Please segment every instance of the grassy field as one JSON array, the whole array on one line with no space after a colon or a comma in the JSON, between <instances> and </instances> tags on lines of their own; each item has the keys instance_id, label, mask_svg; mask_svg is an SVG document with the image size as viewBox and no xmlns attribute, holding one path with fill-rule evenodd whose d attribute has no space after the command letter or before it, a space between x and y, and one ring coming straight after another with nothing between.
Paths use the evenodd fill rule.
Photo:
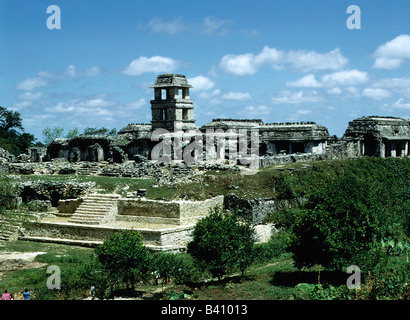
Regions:
<instances>
[{"instance_id":1,"label":"grassy field","mask_svg":"<svg viewBox=\"0 0 410 320\"><path fill-rule=\"evenodd\" d=\"M272 300L309 299L308 295L304 289L299 283L317 283L319 274L316 267L303 272L301 272L294 268L292 260L288 255L265 263L254 264L242 279L238 274L229 275L220 282L213 280L187 285L176 285L172 282L163 288L159 285L147 284L137 287L138 292L145 291L144 299L168 299L173 296L186 294L185 298L196 300ZM47 273L48 266L55 265L60 267L62 276L67 275L75 278L75 270L80 270L82 265L90 260L93 249L62 245L17 241L0 247L0 255L10 252L33 253L39 253L32 263L32 267L27 264L27 269L5 272L0 282L0 289L6 289L18 299L26 287L34 294L33 299L46 299L51 298L52 292L46 288L47 278L51 275ZM72 292L71 299L85 298L89 295L86 287ZM321 280L324 281L332 280L332 276ZM64 284L71 281L63 281Z\"/></svg>"},{"instance_id":2,"label":"grassy field","mask_svg":"<svg viewBox=\"0 0 410 320\"><path fill-rule=\"evenodd\" d=\"M353 175L360 179L372 180L376 183L386 183L390 182L394 184L401 181L406 177L410 176L410 158L390 158L386 159L376 158L363 158L355 160L322 161L306 163L291 163L284 165L279 165L261 169L255 175L242 175L239 171L231 170L209 171L196 177L196 181L183 184L157 185L155 179L139 179L122 177L58 175L32 175L22 176L23 180L44 181L61 181L94 182L97 188L106 193L122 193L136 191L140 189L147 189L147 197L153 199L181 199L204 200L219 195L235 194L248 199L259 198L279 198L286 199L305 196L327 181L348 175Z\"/></svg>"},{"instance_id":3,"label":"grassy field","mask_svg":"<svg viewBox=\"0 0 410 320\"><path fill-rule=\"evenodd\" d=\"M305 163L294 163L262 169L255 175L242 175L236 170L210 171L198 176L196 181L178 185L157 185L153 179L142 179L96 176L55 176L21 176L20 180L25 180L94 182L97 188L108 193L119 193L135 191L139 189L147 189L147 197L154 199L191 199L201 200L220 195L234 194L249 199L257 198L294 199L307 196L324 184L346 176L353 176L361 180L369 182L383 194L383 206L402 213L403 239L407 239L408 229L410 158L365 158L354 160L328 161ZM320 270L316 266L307 270L299 270L295 268L290 254L252 265L243 279L236 275L229 276L221 282L211 281L179 285L167 285L163 293L160 286L146 284L138 289L157 294L146 295L145 298L159 298L163 299L183 297L184 292L188 299L254 300L277 299L304 299L344 297L348 298L349 294L334 293L346 283L346 274ZM0 277L0 290L6 289L19 295L26 287L37 292L37 298L50 299L53 295L46 287L48 265L56 265L61 268L65 290L61 298L82 298L87 296L88 290L81 282L81 268L91 260L92 249L62 245L46 244L17 241L8 243L0 248L0 255L9 252L41 252L26 268L7 269L0 257ZM383 274L383 282L379 282L380 288L394 282L390 277L389 268L387 264ZM393 257L403 271L408 265L407 254L400 257ZM381 297L387 294L394 296L396 288L392 284L389 292L374 293ZM331 285L331 290L322 291L323 287ZM276 222L277 216L270 216L270 221Z\"/></svg>"}]
</instances>

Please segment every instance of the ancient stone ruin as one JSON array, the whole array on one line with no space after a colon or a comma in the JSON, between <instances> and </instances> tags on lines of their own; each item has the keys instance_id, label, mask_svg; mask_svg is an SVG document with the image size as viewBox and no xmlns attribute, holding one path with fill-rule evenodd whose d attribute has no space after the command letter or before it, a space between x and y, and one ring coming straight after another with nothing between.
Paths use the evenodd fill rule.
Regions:
<instances>
[{"instance_id":1,"label":"ancient stone ruin","mask_svg":"<svg viewBox=\"0 0 410 320\"><path fill-rule=\"evenodd\" d=\"M330 136L326 127L310 122L265 123L260 119L215 119L199 128L194 124L194 104L189 91L191 87L184 75L166 73L158 76L153 86L154 98L151 102L152 121L148 124L140 123L130 124L120 130L116 136L94 136L80 135L72 139L57 139L44 148L29 148L27 154L14 158L6 152L0 152L0 172L19 175L30 174L54 174L99 175L156 179L158 183L185 183L202 170L215 169L221 170L230 169L240 170L244 167L258 168L290 162L319 160L346 159L366 156L381 157L409 157L410 120L390 117L368 116L351 121L342 138ZM57 220L51 218L25 224L21 237L27 240L89 245L98 245L110 233L126 228L138 229L143 235L145 243L154 250L182 250L186 245L195 222L206 214L210 206L219 205L229 210L242 201L243 210L251 219L258 231L261 241L268 239L275 230L273 226L260 224L269 209L276 205L273 200L256 199L252 201L219 197L205 201L158 201L145 199L142 195L134 199L111 195L90 194L87 188L70 186L77 194L71 198L63 195L61 190L68 190L66 185L47 191L44 185L22 183L22 197L44 196L38 200L49 202L58 209Z\"/></svg>"},{"instance_id":2,"label":"ancient stone ruin","mask_svg":"<svg viewBox=\"0 0 410 320\"><path fill-rule=\"evenodd\" d=\"M72 139L56 139L46 148L30 148L24 160L31 162L49 162L55 159L64 159L70 163L93 162L123 163L130 160L140 163L152 160L156 146L163 142L170 141L171 150L160 149L156 157L174 163L184 159L179 148L183 148L196 141L192 155L196 162L209 160L209 155L219 155L224 152L222 162L229 160L230 142L234 142L233 148L239 149L242 141L246 155L251 154L252 132L257 133L257 154L253 154L259 158L259 167L284 162L357 157L362 156L393 157L409 156L410 120L398 118L370 116L352 120L342 138L331 137L325 126L310 122L265 123L260 119L215 119L211 122L200 127L195 126L194 113L194 102L191 98L189 90L192 86L187 81L185 75L173 74L163 74L158 76L152 87L154 91L154 98L151 102L152 120L150 124L137 123L128 125L119 131L117 136L87 136L81 135ZM241 164L239 156L236 164ZM223 150L218 149L221 144Z\"/></svg>"}]
</instances>

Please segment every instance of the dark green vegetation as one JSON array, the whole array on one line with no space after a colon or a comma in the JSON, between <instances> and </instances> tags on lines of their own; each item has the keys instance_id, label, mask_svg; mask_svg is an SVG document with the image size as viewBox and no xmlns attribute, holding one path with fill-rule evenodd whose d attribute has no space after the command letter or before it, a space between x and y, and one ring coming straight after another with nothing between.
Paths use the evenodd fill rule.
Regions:
<instances>
[{"instance_id":1,"label":"dark green vegetation","mask_svg":"<svg viewBox=\"0 0 410 320\"><path fill-rule=\"evenodd\" d=\"M281 230L266 244L257 244L235 237L235 227L239 221L234 217L217 212L197 225L189 253L148 253L143 249L138 235L118 235L114 242L110 238L100 249L70 249L59 254L53 245L23 243L9 244L3 250L18 251L13 245L34 246L20 251L44 251L48 253L35 258L39 262L45 263L45 267L17 271L9 274L0 282L0 287L21 291L27 286L34 290L38 299L68 299L87 296L91 283L97 286L97 296L105 298L115 295L133 294L145 299L345 299L410 299L409 284L410 269L408 260L410 221L410 158L365 158L361 159L303 164L295 163L287 166L267 168L254 175L241 175L235 171L208 172L202 176L200 181L185 185L152 187L153 181L121 178L93 177L76 177L96 181L97 185L114 191L116 186L130 184L134 189L147 188L147 196L153 198L188 198L203 199L220 194L234 193L245 198L271 198L289 200L292 206L272 212L265 220L274 222ZM62 289L53 292L44 288L47 277L46 266L51 264L58 265L62 270ZM351 265L359 265L361 273L361 289L346 288L347 277L346 268ZM217 250L218 254L206 255L207 251ZM136 260L146 261L142 267ZM122 271L113 274L110 268ZM53 179L68 179L54 175ZM37 177L45 180L51 177Z\"/></svg>"},{"instance_id":2,"label":"dark green vegetation","mask_svg":"<svg viewBox=\"0 0 410 320\"><path fill-rule=\"evenodd\" d=\"M4 107L0 107L0 147L8 151L12 154L16 156L20 155L21 153L25 153L27 148L33 146L36 139L32 134L24 132L24 129L22 125L22 119L20 113L16 111L8 110Z\"/></svg>"},{"instance_id":3,"label":"dark green vegetation","mask_svg":"<svg viewBox=\"0 0 410 320\"><path fill-rule=\"evenodd\" d=\"M224 214L221 209L216 207L211 211L209 216L204 218L198 222L193 232L193 239L188 246L188 251L204 269L208 269L214 277L218 277L219 281L227 272L229 269L235 266L239 268L243 276L246 269L250 266L253 259L254 231L249 223L239 223L237 216Z\"/></svg>"},{"instance_id":4,"label":"dark green vegetation","mask_svg":"<svg viewBox=\"0 0 410 320\"><path fill-rule=\"evenodd\" d=\"M45 145L49 145L52 141L58 138L63 138L72 139L80 135L78 128L74 128L68 131L67 134L64 134L64 128L57 126L53 128L48 127L42 130L42 134ZM84 129L83 135L104 135L114 136L118 133L115 128L110 130L104 127L100 128L92 128L88 127Z\"/></svg>"}]
</instances>

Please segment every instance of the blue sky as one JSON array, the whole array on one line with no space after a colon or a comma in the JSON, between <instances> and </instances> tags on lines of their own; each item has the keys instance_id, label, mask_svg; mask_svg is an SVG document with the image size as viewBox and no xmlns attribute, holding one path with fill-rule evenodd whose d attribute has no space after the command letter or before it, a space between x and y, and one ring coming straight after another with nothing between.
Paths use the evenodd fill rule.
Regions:
<instances>
[{"instance_id":1,"label":"blue sky","mask_svg":"<svg viewBox=\"0 0 410 320\"><path fill-rule=\"evenodd\" d=\"M410 5L408 1L299 0L285 1L262 0L174 1L50 0L0 0L0 105L21 112L25 131L32 133L41 141L43 128L61 126L67 131L77 126L81 133L85 127L103 127L120 129L130 123L150 123L150 101L153 97L153 89L149 88L158 74L169 72L184 74L195 88L190 92L195 105L194 114L198 126L208 123L214 118L260 118L266 123L275 122L314 121L327 127L330 134L343 135L349 121L362 116L377 115L410 118ZM48 29L46 23L50 15L46 11L49 5L58 5L61 11L61 29ZM361 16L361 29L348 29L346 23L350 15L346 11L350 5L359 5Z\"/></svg>"}]
</instances>

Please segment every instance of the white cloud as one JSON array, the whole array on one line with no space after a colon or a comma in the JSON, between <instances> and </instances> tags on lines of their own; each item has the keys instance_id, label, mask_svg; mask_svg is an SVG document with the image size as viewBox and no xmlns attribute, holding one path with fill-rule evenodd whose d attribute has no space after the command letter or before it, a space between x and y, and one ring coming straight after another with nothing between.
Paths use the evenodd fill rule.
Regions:
<instances>
[{"instance_id":1,"label":"white cloud","mask_svg":"<svg viewBox=\"0 0 410 320\"><path fill-rule=\"evenodd\" d=\"M229 33L229 29L226 27L232 23L232 21L228 20L219 20L209 16L204 19L204 20L201 26L201 29L203 34L208 36L213 35L223 36Z\"/></svg>"},{"instance_id":2,"label":"white cloud","mask_svg":"<svg viewBox=\"0 0 410 320\"><path fill-rule=\"evenodd\" d=\"M362 95L369 98L376 100L380 100L391 96L391 92L385 89L377 88L366 88L362 91Z\"/></svg>"},{"instance_id":3,"label":"white cloud","mask_svg":"<svg viewBox=\"0 0 410 320\"><path fill-rule=\"evenodd\" d=\"M201 92L199 95L200 98L204 99L208 99L216 97L220 95L221 91L219 89L215 89L212 93L206 92Z\"/></svg>"},{"instance_id":4,"label":"white cloud","mask_svg":"<svg viewBox=\"0 0 410 320\"><path fill-rule=\"evenodd\" d=\"M230 100L235 100L240 101L245 100L249 100L251 99L251 95L247 92L228 92L222 96L223 99Z\"/></svg>"},{"instance_id":5,"label":"white cloud","mask_svg":"<svg viewBox=\"0 0 410 320\"><path fill-rule=\"evenodd\" d=\"M308 93L302 90L297 92L291 92L287 90L285 90L277 97L273 97L271 101L275 104L293 104L312 103L324 101L323 97L319 96L316 91L315 91Z\"/></svg>"},{"instance_id":6,"label":"white cloud","mask_svg":"<svg viewBox=\"0 0 410 320\"><path fill-rule=\"evenodd\" d=\"M101 67L97 66L94 66L80 73L85 77L94 77L100 75L103 71Z\"/></svg>"},{"instance_id":7,"label":"white cloud","mask_svg":"<svg viewBox=\"0 0 410 320\"><path fill-rule=\"evenodd\" d=\"M46 80L40 77L35 77L33 78L28 78L22 81L16 85L16 89L18 90L27 91L31 91L37 88L46 86L48 83Z\"/></svg>"},{"instance_id":8,"label":"white cloud","mask_svg":"<svg viewBox=\"0 0 410 320\"><path fill-rule=\"evenodd\" d=\"M388 88L409 88L410 86L410 78L406 77L401 77L399 78L393 78L381 79L377 81L374 85L375 87Z\"/></svg>"},{"instance_id":9,"label":"white cloud","mask_svg":"<svg viewBox=\"0 0 410 320\"><path fill-rule=\"evenodd\" d=\"M192 85L194 87L191 89L195 90L202 91L208 90L214 87L215 83L213 81L206 77L202 76L198 76L196 77L187 79L188 83Z\"/></svg>"},{"instance_id":10,"label":"white cloud","mask_svg":"<svg viewBox=\"0 0 410 320\"><path fill-rule=\"evenodd\" d=\"M126 107L127 111L132 110L137 110L146 105L147 105L147 101L143 98L140 99L134 102L126 104Z\"/></svg>"},{"instance_id":11,"label":"white cloud","mask_svg":"<svg viewBox=\"0 0 410 320\"><path fill-rule=\"evenodd\" d=\"M259 67L255 63L255 56L250 53L246 53L248 54L236 55L230 54L223 57L220 64L221 68L226 72L236 75L252 75L256 73Z\"/></svg>"},{"instance_id":12,"label":"white cloud","mask_svg":"<svg viewBox=\"0 0 410 320\"><path fill-rule=\"evenodd\" d=\"M42 97L43 95L44 94L40 92L34 93L28 91L23 93L17 97L21 100L26 100L33 101L38 99Z\"/></svg>"},{"instance_id":13,"label":"white cloud","mask_svg":"<svg viewBox=\"0 0 410 320\"><path fill-rule=\"evenodd\" d=\"M257 66L265 65L266 64L271 64L274 68L278 69L282 67L279 64L283 62L285 58L285 53L276 49L277 48L272 48L265 46L261 52L255 56L254 61Z\"/></svg>"},{"instance_id":14,"label":"white cloud","mask_svg":"<svg viewBox=\"0 0 410 320\"><path fill-rule=\"evenodd\" d=\"M358 88L351 86L347 87L346 86L345 91L352 97L359 97L360 95L360 90Z\"/></svg>"},{"instance_id":15,"label":"white cloud","mask_svg":"<svg viewBox=\"0 0 410 320\"><path fill-rule=\"evenodd\" d=\"M392 107L398 109L410 109L410 102L403 103L404 98L401 98L393 104Z\"/></svg>"},{"instance_id":16,"label":"white cloud","mask_svg":"<svg viewBox=\"0 0 410 320\"><path fill-rule=\"evenodd\" d=\"M155 56L149 58L142 56L131 62L127 68L123 72L124 74L131 75L139 75L143 73L152 72L171 72L175 70L178 66L178 62L169 57Z\"/></svg>"},{"instance_id":17,"label":"white cloud","mask_svg":"<svg viewBox=\"0 0 410 320\"><path fill-rule=\"evenodd\" d=\"M27 100L23 101L20 102L16 103L15 103L12 109L16 111L16 110L20 110L21 109L32 105L32 101L28 101Z\"/></svg>"},{"instance_id":18,"label":"white cloud","mask_svg":"<svg viewBox=\"0 0 410 320\"><path fill-rule=\"evenodd\" d=\"M304 109L302 110L298 110L294 113L290 114L287 119L291 121L294 121L298 119L302 116L304 116L311 113L313 111L309 109Z\"/></svg>"},{"instance_id":19,"label":"white cloud","mask_svg":"<svg viewBox=\"0 0 410 320\"><path fill-rule=\"evenodd\" d=\"M239 112L238 113L239 115L251 117L258 116L262 116L267 115L271 113L271 108L265 105L260 105L258 106L247 106L242 110Z\"/></svg>"},{"instance_id":20,"label":"white cloud","mask_svg":"<svg viewBox=\"0 0 410 320\"><path fill-rule=\"evenodd\" d=\"M76 98L65 101L60 102L53 106L45 108L45 112L70 113L75 114L81 116L81 115L100 116L108 116L113 112L112 107L116 105L113 101L107 100L104 96L102 97L84 99L86 98Z\"/></svg>"},{"instance_id":21,"label":"white cloud","mask_svg":"<svg viewBox=\"0 0 410 320\"><path fill-rule=\"evenodd\" d=\"M348 59L341 54L340 50L338 48L326 53L318 53L314 51L306 51L302 50L294 51L290 51L287 58L288 62L295 68L302 71L306 72L320 70L339 70L344 67L348 63Z\"/></svg>"},{"instance_id":22,"label":"white cloud","mask_svg":"<svg viewBox=\"0 0 410 320\"><path fill-rule=\"evenodd\" d=\"M338 87L333 87L335 88L331 88L326 91L330 94L334 94L337 95L342 93L342 90Z\"/></svg>"},{"instance_id":23,"label":"white cloud","mask_svg":"<svg viewBox=\"0 0 410 320\"><path fill-rule=\"evenodd\" d=\"M226 55L221 59L220 66L225 72L237 75L252 75L256 73L261 66L270 65L275 69L282 69L284 66L289 65L295 69L305 72L321 70L339 70L347 64L348 59L343 56L338 48L326 53L318 53L314 51L305 51L303 50L287 52L265 46L261 52L257 54L250 53L240 54L239 55L231 54Z\"/></svg>"},{"instance_id":24,"label":"white cloud","mask_svg":"<svg viewBox=\"0 0 410 320\"><path fill-rule=\"evenodd\" d=\"M160 18L155 18L151 19L147 26L150 31L156 33L164 33L172 35L175 35L183 31L187 28L181 21L181 18L178 18L171 21L164 21Z\"/></svg>"},{"instance_id":25,"label":"white cloud","mask_svg":"<svg viewBox=\"0 0 410 320\"><path fill-rule=\"evenodd\" d=\"M392 40L385 43L379 46L373 55L376 57L373 67L381 69L394 69L399 67L406 61L404 60L410 59L410 35L403 34L398 36Z\"/></svg>"},{"instance_id":26,"label":"white cloud","mask_svg":"<svg viewBox=\"0 0 410 320\"><path fill-rule=\"evenodd\" d=\"M51 73L47 71L40 71L37 73L37 77L29 78L26 79L17 84L15 88L22 91L31 91L35 89L40 87L44 87L50 84L50 80L54 83L65 80L72 79L94 77L100 75L102 72L102 68L98 66L94 66L88 69L84 70L77 70L76 65L69 65L67 68L57 73Z\"/></svg>"},{"instance_id":27,"label":"white cloud","mask_svg":"<svg viewBox=\"0 0 410 320\"><path fill-rule=\"evenodd\" d=\"M322 84L318 82L313 74L310 74L295 81L291 82L287 82L286 85L290 87L321 87L322 85Z\"/></svg>"},{"instance_id":28,"label":"white cloud","mask_svg":"<svg viewBox=\"0 0 410 320\"><path fill-rule=\"evenodd\" d=\"M105 107L112 106L114 103L112 101L108 101L102 98L97 98L93 99L87 100L86 101L79 103L79 105L87 107Z\"/></svg>"},{"instance_id":29,"label":"white cloud","mask_svg":"<svg viewBox=\"0 0 410 320\"><path fill-rule=\"evenodd\" d=\"M33 93L30 91L26 91L18 96L18 99L21 100L21 101L14 104L14 110L19 110L21 109L32 105L33 101L40 99L43 95L41 92Z\"/></svg>"},{"instance_id":30,"label":"white cloud","mask_svg":"<svg viewBox=\"0 0 410 320\"><path fill-rule=\"evenodd\" d=\"M366 83L368 80L368 74L365 72L360 71L355 69L356 70L342 71L336 72L324 75L322 78L322 84L326 86L352 85Z\"/></svg>"}]
</instances>

